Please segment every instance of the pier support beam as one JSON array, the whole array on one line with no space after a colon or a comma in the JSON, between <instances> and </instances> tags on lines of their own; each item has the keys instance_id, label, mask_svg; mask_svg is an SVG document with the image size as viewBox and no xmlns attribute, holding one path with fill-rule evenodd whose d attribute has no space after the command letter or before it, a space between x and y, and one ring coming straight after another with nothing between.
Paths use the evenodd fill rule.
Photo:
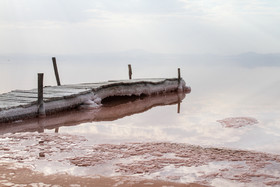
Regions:
<instances>
[{"instance_id":1,"label":"pier support beam","mask_svg":"<svg viewBox=\"0 0 280 187\"><path fill-rule=\"evenodd\" d=\"M180 114L180 105L181 101L178 101L177 106L177 113Z\"/></svg>"},{"instance_id":2,"label":"pier support beam","mask_svg":"<svg viewBox=\"0 0 280 187\"><path fill-rule=\"evenodd\" d=\"M128 64L129 78L130 79L132 79L132 71L131 64Z\"/></svg>"},{"instance_id":3,"label":"pier support beam","mask_svg":"<svg viewBox=\"0 0 280 187\"><path fill-rule=\"evenodd\" d=\"M180 68L178 68L178 84L180 84L181 80L181 75Z\"/></svg>"},{"instance_id":4,"label":"pier support beam","mask_svg":"<svg viewBox=\"0 0 280 187\"><path fill-rule=\"evenodd\" d=\"M42 73L38 73L38 104L37 102L38 110L38 116L40 117L44 117L46 116L44 104L43 97L43 80L44 74Z\"/></svg>"},{"instance_id":5,"label":"pier support beam","mask_svg":"<svg viewBox=\"0 0 280 187\"><path fill-rule=\"evenodd\" d=\"M183 88L181 84L181 78L182 80L181 76L181 72L179 67L178 69L178 92L183 92Z\"/></svg>"},{"instance_id":6,"label":"pier support beam","mask_svg":"<svg viewBox=\"0 0 280 187\"><path fill-rule=\"evenodd\" d=\"M59 75L57 66L56 59L55 57L52 57L53 65L56 78L57 84L57 86L61 86ZM58 127L56 128L55 129L55 133L58 133L59 129Z\"/></svg>"},{"instance_id":7,"label":"pier support beam","mask_svg":"<svg viewBox=\"0 0 280 187\"><path fill-rule=\"evenodd\" d=\"M59 87L61 85L59 75L57 66L56 59L55 57L52 57L53 65L56 78L57 84Z\"/></svg>"}]
</instances>

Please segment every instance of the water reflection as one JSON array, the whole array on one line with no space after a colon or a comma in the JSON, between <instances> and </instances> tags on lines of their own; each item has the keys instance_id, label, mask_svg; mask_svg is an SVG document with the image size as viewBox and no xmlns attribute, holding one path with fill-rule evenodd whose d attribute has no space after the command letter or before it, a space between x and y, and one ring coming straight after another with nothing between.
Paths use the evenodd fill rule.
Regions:
<instances>
[{"instance_id":1,"label":"water reflection","mask_svg":"<svg viewBox=\"0 0 280 187\"><path fill-rule=\"evenodd\" d=\"M22 121L18 121L13 123L6 123L0 124L0 134L22 132L32 132L36 131L40 132L44 132L45 129L55 129L54 132L59 133L59 127L66 126L75 126L84 123L93 122L108 121L112 121L129 116L135 114L144 112L154 107L160 106L173 105L178 105L177 110L179 114L180 110L180 105L181 101L185 98L185 93L165 93L167 94L154 95L150 96L132 97L126 97L108 98L103 101L103 106L99 108L93 109L79 109L71 111L65 112L59 114L47 116L46 118L39 118L26 120Z\"/></svg>"},{"instance_id":2,"label":"water reflection","mask_svg":"<svg viewBox=\"0 0 280 187\"><path fill-rule=\"evenodd\" d=\"M172 106L154 107L148 112L144 112L118 119L111 116L111 121L104 121L94 122L98 119L102 119L101 116L95 116L94 111L75 111L68 113L68 117L55 119L46 127L52 130L44 128L45 132L58 132L86 136L92 144L149 141L166 141L195 144L195 145L224 147L240 149L246 149L280 154L280 102L279 97L280 91L279 87L280 79L279 74L280 66L260 66L249 68L239 63L227 63L223 61L215 63L189 63L185 59L181 62L172 59L164 64L160 61L154 61L150 63L135 63L135 77L139 78L148 77L173 77L177 75L176 67L181 67L183 79L192 87L192 93L179 104L180 110L176 104L176 95ZM85 63L71 62L59 60L59 65L62 84L88 82L97 82L106 80L127 79L127 61L122 63L114 62L105 64ZM36 73L43 71L46 75L45 85L55 85L56 83L50 58L45 61L35 64L27 64L19 67L18 63L10 64L1 64L0 92L7 92L14 89L27 89L36 87ZM238 128L224 128L217 120L234 117L252 117L258 120L259 124ZM1 133L8 132L19 132L29 130L38 131L38 124L34 120L31 124L25 123L8 128L1 126ZM121 110L112 108L110 115L115 112L121 112ZM131 105L129 110L133 110L136 105ZM83 121L83 117L88 120ZM59 129L54 130L57 126Z\"/></svg>"},{"instance_id":3,"label":"water reflection","mask_svg":"<svg viewBox=\"0 0 280 187\"><path fill-rule=\"evenodd\" d=\"M172 65L150 64L147 72L147 64L139 63L135 74L139 77L171 77L175 75L172 67L176 66L183 68L182 76L193 91L186 100L184 95L170 94L150 97L116 100L122 102L114 102L104 103L104 107L94 110L78 110L48 117L44 119L31 120L5 125L0 125L0 134L31 131L44 133L21 133L4 135L2 141L6 141L6 148L22 145L22 150L14 149L10 157L17 157L26 154L34 153L34 145L27 153L21 151L26 150L26 145L20 142L28 141L36 136L37 150L41 150L42 146L53 152L52 163L47 156L45 161L39 160L32 163L42 172L52 172L63 171L75 174L88 175L112 172L111 159L108 163L96 167L76 168L60 162L61 156L70 157L63 151L59 152L60 148L65 148L65 141L72 150L68 153L74 155L78 152L87 159L94 159L94 154L98 153L91 148L102 145L113 147L132 145L152 145L151 155L160 149L154 150L155 141L165 149L170 145L177 145L170 150L177 152L179 143L184 147L196 145L203 146L197 150L199 154L182 155L188 159L183 161L184 164L188 163L190 156L194 157L193 162L202 159L213 151L209 158L214 159L208 166L175 168L171 164L150 177L162 176L166 178L170 175L180 175L186 180L195 176L200 176L201 172L210 173L222 171L226 177L240 173L248 174L249 169L246 164L254 166L256 162L261 163L257 155L255 162L244 162L235 156L232 168L227 161L229 156L233 156L232 152L241 153L235 149L246 149L247 158L253 158L254 151L280 154L280 102L279 98L280 91L279 87L280 79L279 75L280 67L262 67L246 68L239 64L234 65L222 66L224 64L182 65L174 65L172 59ZM63 83L97 82L106 80L127 78L126 63L123 70L107 69L115 65L101 65L96 72L96 64L90 62L84 66L78 64L65 64L60 66ZM24 66L26 71L20 70L18 77L7 84L6 79L1 79L0 92L9 91L13 89L26 89L35 87L36 80L32 81L29 75L38 73ZM274 163L265 168L261 168L261 173L279 175L279 163ZM51 65L46 71L47 77L46 84L54 85L55 81ZM81 137L87 140L83 148L80 144L73 144L74 136ZM218 122L228 120L238 122L232 129ZM239 123L241 119L255 119L258 123L246 125ZM1 70L1 74L4 78L14 69L7 66L5 70ZM50 140L39 145L42 137ZM253 172L253 176L264 177L257 173ZM226 186L221 178L220 186ZM154 163L163 163L160 156L159 161ZM219 160L225 156L226 162ZM242 179L249 176L239 175ZM50 149L55 145L59 149ZM148 166L152 166L151 162L146 162ZM122 149L119 154L126 153ZM37 151L35 157L37 159L39 152ZM215 173L207 177L217 176ZM90 147L90 151L83 149ZM171 158L169 154L164 158ZM220 182L215 178L216 184ZM26 77L25 81L20 77ZM203 180L208 176L202 176ZM105 155L110 156L106 151ZM28 76L24 76L23 71ZM99 151L103 154L103 149ZM135 161L135 156L131 159ZM122 67L118 64L117 68ZM8 138L13 137L12 141ZM143 150L147 151L146 146ZM182 153L186 153L185 149ZM130 162L127 166L131 166Z\"/></svg>"}]
</instances>

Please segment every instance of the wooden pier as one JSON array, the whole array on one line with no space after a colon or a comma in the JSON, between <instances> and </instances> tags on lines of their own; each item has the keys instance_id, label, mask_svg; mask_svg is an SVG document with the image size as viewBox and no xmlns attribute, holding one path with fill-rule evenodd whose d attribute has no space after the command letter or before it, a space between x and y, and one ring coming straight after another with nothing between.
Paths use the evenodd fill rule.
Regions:
<instances>
[{"instance_id":1,"label":"wooden pier","mask_svg":"<svg viewBox=\"0 0 280 187\"><path fill-rule=\"evenodd\" d=\"M95 105L100 106L102 99L113 96L129 96L134 95L139 96L143 94L146 95L150 95L169 92L189 90L189 88L185 86L185 82L180 78L180 82L177 78L160 78L158 79L135 79L94 83L89 83L75 84L56 86L46 86L40 91L39 85L43 85L38 83L38 88L29 90L15 90L8 93L0 94L0 123L13 121L28 118L39 117L42 113L47 115L59 111L68 110L83 105L90 106ZM41 95L40 92L43 92Z\"/></svg>"},{"instance_id":2,"label":"wooden pier","mask_svg":"<svg viewBox=\"0 0 280 187\"><path fill-rule=\"evenodd\" d=\"M0 126L0 135L8 133L29 132L42 132L45 130L55 130L56 133L60 127L67 126L75 126L80 124L87 123L105 121L112 121L132 115L144 112L159 106L176 105L180 106L180 104L185 97L186 93L167 93L163 94L155 95L143 97L131 97L119 98L116 100L113 99L113 102L104 100L104 105L99 108L91 110L77 109L46 116L45 118L35 118L14 122L16 123L2 123Z\"/></svg>"}]
</instances>

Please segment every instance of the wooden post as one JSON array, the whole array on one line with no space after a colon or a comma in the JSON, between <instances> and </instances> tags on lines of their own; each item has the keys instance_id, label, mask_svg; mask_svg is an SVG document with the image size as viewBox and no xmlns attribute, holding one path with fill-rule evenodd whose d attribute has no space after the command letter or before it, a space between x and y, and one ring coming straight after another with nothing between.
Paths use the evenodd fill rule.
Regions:
<instances>
[{"instance_id":1,"label":"wooden post","mask_svg":"<svg viewBox=\"0 0 280 187\"><path fill-rule=\"evenodd\" d=\"M57 84L59 87L61 85L59 75L57 66L56 59L55 57L52 57L53 65L56 78Z\"/></svg>"},{"instance_id":2,"label":"wooden post","mask_svg":"<svg viewBox=\"0 0 280 187\"><path fill-rule=\"evenodd\" d=\"M55 57L52 57L53 65L56 78L57 84L57 86L61 86L59 75L57 66L56 59ZM58 133L59 129L59 127L55 128L55 133Z\"/></svg>"},{"instance_id":3,"label":"wooden post","mask_svg":"<svg viewBox=\"0 0 280 187\"><path fill-rule=\"evenodd\" d=\"M181 79L181 75L180 68L178 68L178 83L180 84Z\"/></svg>"},{"instance_id":4,"label":"wooden post","mask_svg":"<svg viewBox=\"0 0 280 187\"><path fill-rule=\"evenodd\" d=\"M181 78L182 80L181 75L180 68L178 68L178 92L183 92L183 88L181 84Z\"/></svg>"},{"instance_id":5,"label":"wooden post","mask_svg":"<svg viewBox=\"0 0 280 187\"><path fill-rule=\"evenodd\" d=\"M43 98L43 78L44 74L42 73L38 73L38 104L37 102L38 108L38 116L41 117L45 117L46 113L45 115L45 110Z\"/></svg>"},{"instance_id":6,"label":"wooden post","mask_svg":"<svg viewBox=\"0 0 280 187\"><path fill-rule=\"evenodd\" d=\"M177 112L179 115L180 111L180 105L181 101L179 99L178 101L177 105L178 103L177 108Z\"/></svg>"},{"instance_id":7,"label":"wooden post","mask_svg":"<svg viewBox=\"0 0 280 187\"><path fill-rule=\"evenodd\" d=\"M129 75L129 79L132 79L132 71L131 64L128 64Z\"/></svg>"}]
</instances>

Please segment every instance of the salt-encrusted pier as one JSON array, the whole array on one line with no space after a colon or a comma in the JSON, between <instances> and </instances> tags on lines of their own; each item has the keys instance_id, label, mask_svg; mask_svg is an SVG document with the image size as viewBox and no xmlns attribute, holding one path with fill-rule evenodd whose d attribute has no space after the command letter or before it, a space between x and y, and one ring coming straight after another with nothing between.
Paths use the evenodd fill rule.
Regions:
<instances>
[{"instance_id":1,"label":"salt-encrusted pier","mask_svg":"<svg viewBox=\"0 0 280 187\"><path fill-rule=\"evenodd\" d=\"M0 123L35 117L41 114L50 114L59 111L68 110L80 106L88 108L99 107L101 104L102 99L113 96L129 96L134 95L138 96L142 95L151 95L161 93L180 91L179 92L190 90L190 88L186 86L184 80L180 78L169 78L147 79L138 79L114 81L95 83L74 84L57 86L47 86L43 88L43 95L38 94L40 91L38 83L38 89L24 90L15 90L8 93L0 94ZM39 101L41 96L42 102Z\"/></svg>"},{"instance_id":2,"label":"salt-encrusted pier","mask_svg":"<svg viewBox=\"0 0 280 187\"><path fill-rule=\"evenodd\" d=\"M17 121L13 123L0 123L0 135L8 133L29 132L36 132L34 131L43 132L45 129L50 130L55 129L55 132L58 132L59 128L63 126L74 126L85 123L93 122L108 121L112 121L132 115L144 112L158 106L177 105L177 113L180 113L180 104L185 97L186 93L182 93L172 92L173 93L168 93L149 96L141 97L125 97L109 98L102 101L102 107L90 110L77 108L77 109L46 116L45 118L35 118L24 120Z\"/></svg>"}]
</instances>

